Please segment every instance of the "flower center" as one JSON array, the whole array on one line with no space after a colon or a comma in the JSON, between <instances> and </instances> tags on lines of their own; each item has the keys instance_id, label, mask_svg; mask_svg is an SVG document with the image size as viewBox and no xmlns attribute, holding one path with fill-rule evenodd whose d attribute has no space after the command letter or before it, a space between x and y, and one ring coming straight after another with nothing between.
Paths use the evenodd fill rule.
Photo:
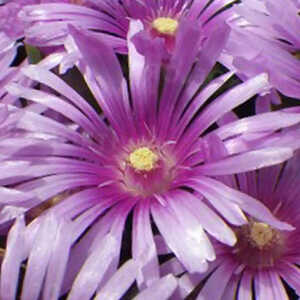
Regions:
<instances>
[{"instance_id":1,"label":"flower center","mask_svg":"<svg viewBox=\"0 0 300 300\"><path fill-rule=\"evenodd\" d=\"M174 35L177 29L178 25L178 21L174 19L166 17L158 17L160 18L156 18L152 23L152 26L155 30L161 34L168 35Z\"/></svg>"},{"instance_id":2,"label":"flower center","mask_svg":"<svg viewBox=\"0 0 300 300\"><path fill-rule=\"evenodd\" d=\"M259 222L254 222L251 226L250 231L250 235L249 233L250 238L254 245L260 249L262 249L266 246L272 241L273 237L273 231L271 227L267 224Z\"/></svg>"},{"instance_id":3,"label":"flower center","mask_svg":"<svg viewBox=\"0 0 300 300\"><path fill-rule=\"evenodd\" d=\"M236 229L237 241L232 253L242 264L256 269L261 268L273 266L276 260L284 253L285 249L285 236L284 232L279 231L273 228L267 224L262 222L250 221L249 224Z\"/></svg>"},{"instance_id":4,"label":"flower center","mask_svg":"<svg viewBox=\"0 0 300 300\"><path fill-rule=\"evenodd\" d=\"M141 142L128 144L128 145L124 152L120 153L119 169L121 177L120 178L120 183L124 190L135 196L146 197L156 194L159 194L169 189L178 171L176 167L176 157L172 154L171 149L168 145L162 145L154 144L152 140L149 143L144 140Z\"/></svg>"},{"instance_id":5,"label":"flower center","mask_svg":"<svg viewBox=\"0 0 300 300\"><path fill-rule=\"evenodd\" d=\"M132 167L137 171L151 171L154 167L158 159L158 156L152 151L147 147L142 147L137 149L130 153L129 157L129 161Z\"/></svg>"}]
</instances>

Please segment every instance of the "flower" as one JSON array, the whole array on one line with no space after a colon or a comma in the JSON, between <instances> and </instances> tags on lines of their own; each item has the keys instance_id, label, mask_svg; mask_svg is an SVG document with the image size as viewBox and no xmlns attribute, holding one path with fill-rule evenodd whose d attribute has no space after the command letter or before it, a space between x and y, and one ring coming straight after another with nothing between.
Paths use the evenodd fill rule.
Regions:
<instances>
[{"instance_id":1,"label":"flower","mask_svg":"<svg viewBox=\"0 0 300 300\"><path fill-rule=\"evenodd\" d=\"M215 253L205 231L228 245L234 245L236 239L232 229L203 201L203 195L230 224L241 225L247 223L243 210L251 216L275 228L290 230L290 226L277 220L260 202L216 180L215 176L233 174L277 164L291 157L292 153L288 143L283 147L278 147L272 138L273 147L260 147L260 143L269 141L268 134L273 138L272 133L299 123L300 115L296 112L276 112L239 120L213 130L207 130L222 116L268 86L267 75L261 74L228 91L203 108L207 100L232 74L225 74L213 81L200 92L193 73L197 43L201 33L187 24L175 45L174 53L168 65L163 65L163 47L161 39L151 43L145 56L139 54L129 39L130 80L128 84L123 76L119 63L111 48L101 41L88 34L71 28L72 35L81 56L78 65L103 112L100 117L91 106L61 79L46 69L39 66L26 66L23 71L29 78L49 87L49 92L25 87L17 84L10 84L6 87L10 93L40 104L63 115L68 122L62 123L24 108L20 109L9 107L9 111L17 111L20 115L11 137L0 141L1 152L10 153L10 157L1 164L0 181L2 185L35 195L33 199L20 202L20 206L29 218L32 209L45 204L49 207L28 226L30 235L34 235L40 228L43 219L51 212L54 216L74 220L77 229L69 235L73 241L80 241L72 248L69 263L72 267L68 273L68 279L71 283L90 254L97 250L92 245L100 245L107 233L117 242L107 247L116 253L111 263L110 274L116 270L119 260L122 236L129 213L133 211L132 236L132 257L140 263L137 281L140 288L151 285L159 276L156 246L153 237L151 217L168 245L187 269L192 272L205 271L208 262L215 259ZM237 147L245 136L256 142L254 150ZM9 169L9 162L23 162L31 165L24 171ZM182 45L191 44L189 54L181 53ZM96 285L89 290L87 297L93 296ZM163 84L160 79L162 69L165 74ZM134 33L136 22L132 21L131 29ZM235 143L227 148L226 141ZM292 135L293 141L297 139L298 135ZM104 271L98 266L97 273Z\"/></svg>"},{"instance_id":2,"label":"flower","mask_svg":"<svg viewBox=\"0 0 300 300\"><path fill-rule=\"evenodd\" d=\"M254 218L250 218L250 222L246 225L235 228L238 243L233 247L229 247L218 242L215 243L217 259L208 271L212 273L205 283L197 299L206 299L208 295L214 299L223 299L228 294L236 293L238 299L251 298L255 299L268 298L288 298L287 293L283 284L283 279L300 296L300 273L299 269L300 253L299 249L300 235L300 221L299 217L300 209L298 201L299 191L299 171L300 158L299 153L284 164L259 170L258 173L250 172L238 175L238 182L240 190L261 200L274 214L278 218L294 226L295 230L291 231L284 231L276 229ZM184 277L185 287L189 286L188 292L196 282L198 276L198 281L205 278L207 274Z\"/></svg>"},{"instance_id":3,"label":"flower","mask_svg":"<svg viewBox=\"0 0 300 300\"><path fill-rule=\"evenodd\" d=\"M243 2L234 6L232 10L234 16L227 22L232 29L223 56L219 59L222 63L231 69L236 71L242 79L248 78L262 72L267 72L270 77L270 81L271 85L282 93L290 97L300 98L300 62L298 58L300 49L300 40L298 30L300 26L299 10L296 5L292 0L279 0L275 2L271 0L255 0Z\"/></svg>"},{"instance_id":4,"label":"flower","mask_svg":"<svg viewBox=\"0 0 300 300\"><path fill-rule=\"evenodd\" d=\"M159 1L146 1L130 0L120 1L116 0L110 1L103 0L95 2L87 1L77 4L57 4L29 5L24 7L20 14L21 19L27 24L25 32L26 38L29 43L40 46L55 46L63 44L68 33L68 23L85 30L89 30L109 44L118 52L123 53L128 53L126 41L130 20L139 20L143 25L143 31L152 38L159 37L163 39L167 50L172 52L177 34L181 21L185 19L192 22L196 21L199 27L202 31L202 45L206 42L216 30L224 31L226 27L224 23L225 16L225 12L217 14L224 7L233 0L217 0L212 2L208 1L175 0Z\"/></svg>"},{"instance_id":5,"label":"flower","mask_svg":"<svg viewBox=\"0 0 300 300\"><path fill-rule=\"evenodd\" d=\"M59 219L49 213L42 221L34 236L27 229L23 217L18 218L8 234L7 245L1 268L0 291L1 299L5 300L16 299L19 282L20 269L26 270L20 294L23 299L38 300L40 293L43 298L56 300L68 290L68 267L73 268L67 264L73 237L72 233L76 230L75 222ZM138 272L138 262L130 260L123 264L114 274L110 274L108 270L112 261L116 254L114 247L117 243L113 236L108 234L89 256L77 276L68 295L68 299L91 299L90 290L97 290L97 295L92 299L120 299L135 280ZM177 280L170 274L156 281L149 287L139 294L133 299L148 299L153 298L168 299L177 287Z\"/></svg>"}]
</instances>

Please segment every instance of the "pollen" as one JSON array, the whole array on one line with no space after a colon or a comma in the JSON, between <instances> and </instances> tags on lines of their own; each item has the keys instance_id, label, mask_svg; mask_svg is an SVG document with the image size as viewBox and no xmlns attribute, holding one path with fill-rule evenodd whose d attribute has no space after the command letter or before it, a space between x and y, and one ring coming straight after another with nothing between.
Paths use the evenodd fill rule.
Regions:
<instances>
[{"instance_id":1,"label":"pollen","mask_svg":"<svg viewBox=\"0 0 300 300\"><path fill-rule=\"evenodd\" d=\"M132 152L129 156L129 161L133 168L137 170L138 171L151 171L154 167L158 159L158 156L152 151L147 147L141 147Z\"/></svg>"},{"instance_id":2,"label":"pollen","mask_svg":"<svg viewBox=\"0 0 300 300\"><path fill-rule=\"evenodd\" d=\"M260 249L262 249L266 246L272 241L273 237L273 231L271 227L267 224L259 222L254 222L251 226L250 233L250 237L252 241L255 245L257 247Z\"/></svg>"},{"instance_id":3,"label":"pollen","mask_svg":"<svg viewBox=\"0 0 300 300\"><path fill-rule=\"evenodd\" d=\"M178 25L178 21L174 19L166 17L159 17L152 22L152 27L158 32L165 35L174 35L177 29Z\"/></svg>"}]
</instances>

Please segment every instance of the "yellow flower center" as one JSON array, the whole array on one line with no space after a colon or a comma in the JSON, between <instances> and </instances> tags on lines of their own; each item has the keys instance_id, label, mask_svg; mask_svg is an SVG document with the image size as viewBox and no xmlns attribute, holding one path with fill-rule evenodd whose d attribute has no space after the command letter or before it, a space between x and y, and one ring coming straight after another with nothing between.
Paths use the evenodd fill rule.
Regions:
<instances>
[{"instance_id":1,"label":"yellow flower center","mask_svg":"<svg viewBox=\"0 0 300 300\"><path fill-rule=\"evenodd\" d=\"M251 226L250 233L250 237L257 247L260 249L264 248L267 245L272 241L273 237L273 232L272 228L268 225L264 223L258 222L254 222Z\"/></svg>"},{"instance_id":2,"label":"yellow flower center","mask_svg":"<svg viewBox=\"0 0 300 300\"><path fill-rule=\"evenodd\" d=\"M149 171L153 169L155 164L158 160L158 156L148 148L146 147L141 147L132 152L129 156L129 161L133 168L134 168L139 171Z\"/></svg>"},{"instance_id":3,"label":"yellow flower center","mask_svg":"<svg viewBox=\"0 0 300 300\"><path fill-rule=\"evenodd\" d=\"M177 29L178 25L178 21L174 19L166 17L159 17L152 22L152 27L160 33L162 34L169 35L174 35Z\"/></svg>"}]
</instances>

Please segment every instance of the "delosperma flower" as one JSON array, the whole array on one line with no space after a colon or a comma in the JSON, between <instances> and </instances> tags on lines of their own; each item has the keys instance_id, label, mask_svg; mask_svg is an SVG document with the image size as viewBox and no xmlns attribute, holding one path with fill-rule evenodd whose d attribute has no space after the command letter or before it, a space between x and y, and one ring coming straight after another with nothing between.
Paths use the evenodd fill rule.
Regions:
<instances>
[{"instance_id":1,"label":"delosperma flower","mask_svg":"<svg viewBox=\"0 0 300 300\"><path fill-rule=\"evenodd\" d=\"M259 170L258 173L250 172L238 175L238 181L241 191L256 197L262 201L280 220L289 222L296 229L288 232L276 229L269 225L254 218L250 218L250 222L246 225L235 228L238 243L233 247L228 247L218 242L214 243L217 254L217 259L210 268L211 275L205 283L197 299L224 299L225 295L236 295L236 300L249 299L289 299L283 281L300 295L300 272L298 267L300 260L300 252L299 248L300 238L300 220L299 215L300 211L299 200L299 170L300 162L298 153L285 164ZM189 291L192 286L199 283L200 279L204 279L208 274L186 276L182 281L185 290Z\"/></svg>"},{"instance_id":2,"label":"delosperma flower","mask_svg":"<svg viewBox=\"0 0 300 300\"><path fill-rule=\"evenodd\" d=\"M140 1L134 0L127 0L123 1L113 0L102 0L98 1L78 1L77 5L73 4L59 4L27 5L19 14L21 18L26 24L25 36L28 42L40 46L46 46L61 45L64 41L68 32L68 24L71 24L84 30L88 30L104 40L114 48L118 52L123 53L127 53L127 47L126 40L129 28L129 20L138 20L142 22L144 33L151 38L160 37L165 40L166 49L170 52L173 50L175 40L181 21L185 19L197 23L202 32L202 45L212 38L214 31L223 31L226 27L224 23L224 12L217 14L223 7L232 2L232 0L199 1L183 0L152 1L144 0Z\"/></svg>"},{"instance_id":3,"label":"delosperma flower","mask_svg":"<svg viewBox=\"0 0 300 300\"><path fill-rule=\"evenodd\" d=\"M93 282L85 292L86 300L93 296L99 283L97 278L107 271L110 276L118 266L123 231L130 212L133 212L132 233L132 258L139 262L137 281L140 288L151 285L159 276L157 253L152 230L152 220L170 248L188 271L195 272L206 271L208 261L215 260L215 254L207 233L223 243L232 246L237 242L234 233L222 218L237 226L247 224L246 213L252 218L282 231L293 228L274 218L270 211L254 198L226 185L214 177L243 172L279 163L291 157L292 153L288 142L282 147L277 147L272 134L300 122L300 114L294 111L267 113L218 126L216 122L226 113L268 87L268 79L265 74L261 74L227 91L208 104L206 102L232 74L225 74L217 78L199 92L191 72L197 53L197 44L201 38L201 31L186 23L182 36L180 31L174 47L174 54L166 66L163 62L164 52L161 39L149 44L144 56L138 52L129 38L129 83L124 78L117 58L110 47L93 36L71 28L72 35L80 56L78 66L102 110L100 116L92 106L56 75L41 66L27 66L22 72L31 79L49 87L49 92L12 84L6 88L12 94L40 104L64 116L67 122L60 123L48 116L36 113L25 108L8 107L10 115L8 122L18 113L16 125L9 137L0 140L1 153L9 155L0 165L0 181L3 185L35 196L29 199L12 204L31 220L33 208L42 207L43 213L27 226L27 243L31 246L48 214L74 222L75 229L69 232L70 253L67 281L63 286L63 291L69 290L75 280L79 295L89 273L94 273ZM114 254L108 269L101 263L94 264L89 259L91 254L98 258L97 253L108 234L115 241L105 247ZM11 165L16 162L30 164L26 170L19 170ZM254 142L256 147L245 149L244 137ZM184 55L181 51L183 45L190 46L190 55ZM269 141L269 135L272 140L272 147L260 146ZM58 263L60 252L53 251ZM134 31L137 23L133 21L130 30ZM83 265L86 272L79 275ZM41 279L36 289L41 289ZM234 141L227 149L227 142ZM243 147L239 149L239 142L244 143ZM203 195L210 204L203 202ZM164 81L159 79L163 71ZM44 247L52 247L45 241ZM293 140L298 139L298 135L293 135Z\"/></svg>"}]
</instances>

